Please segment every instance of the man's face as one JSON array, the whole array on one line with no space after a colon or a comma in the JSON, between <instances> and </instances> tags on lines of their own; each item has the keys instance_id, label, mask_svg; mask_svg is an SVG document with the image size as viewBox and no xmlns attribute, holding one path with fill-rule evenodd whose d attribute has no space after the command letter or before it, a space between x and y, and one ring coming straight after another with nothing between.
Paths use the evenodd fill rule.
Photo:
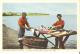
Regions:
<instances>
[{"instance_id":1,"label":"man's face","mask_svg":"<svg viewBox=\"0 0 80 54\"><path fill-rule=\"evenodd\" d=\"M26 14L23 13L22 16L26 18Z\"/></svg>"},{"instance_id":2,"label":"man's face","mask_svg":"<svg viewBox=\"0 0 80 54\"><path fill-rule=\"evenodd\" d=\"M61 16L57 16L58 19L61 20Z\"/></svg>"}]
</instances>

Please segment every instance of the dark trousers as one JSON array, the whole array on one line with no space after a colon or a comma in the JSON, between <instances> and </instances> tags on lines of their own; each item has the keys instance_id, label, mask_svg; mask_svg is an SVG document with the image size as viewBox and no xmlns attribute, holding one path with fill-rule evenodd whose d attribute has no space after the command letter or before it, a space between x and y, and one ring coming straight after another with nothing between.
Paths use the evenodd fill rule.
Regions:
<instances>
[{"instance_id":1,"label":"dark trousers","mask_svg":"<svg viewBox=\"0 0 80 54\"><path fill-rule=\"evenodd\" d=\"M18 38L23 38L25 33L25 29L24 29L20 27L18 35ZM23 45L22 41L24 40L20 40L18 41L19 43L20 49L23 49Z\"/></svg>"},{"instance_id":2,"label":"dark trousers","mask_svg":"<svg viewBox=\"0 0 80 54\"><path fill-rule=\"evenodd\" d=\"M24 29L20 27L18 35L18 39L19 38L23 37L25 33L25 29Z\"/></svg>"}]
</instances>

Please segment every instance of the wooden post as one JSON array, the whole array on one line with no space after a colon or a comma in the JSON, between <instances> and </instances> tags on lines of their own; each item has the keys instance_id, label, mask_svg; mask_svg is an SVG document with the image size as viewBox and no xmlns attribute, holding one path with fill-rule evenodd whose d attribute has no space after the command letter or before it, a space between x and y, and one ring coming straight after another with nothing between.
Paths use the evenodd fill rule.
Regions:
<instances>
[{"instance_id":1,"label":"wooden post","mask_svg":"<svg viewBox=\"0 0 80 54\"><path fill-rule=\"evenodd\" d=\"M58 37L55 37L55 48L58 49Z\"/></svg>"}]
</instances>

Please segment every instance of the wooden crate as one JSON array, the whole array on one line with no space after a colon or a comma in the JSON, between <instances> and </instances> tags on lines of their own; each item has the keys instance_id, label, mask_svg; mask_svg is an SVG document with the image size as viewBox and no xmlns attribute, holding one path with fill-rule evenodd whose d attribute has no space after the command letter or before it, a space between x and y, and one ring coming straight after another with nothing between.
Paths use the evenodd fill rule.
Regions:
<instances>
[{"instance_id":1,"label":"wooden crate","mask_svg":"<svg viewBox=\"0 0 80 54\"><path fill-rule=\"evenodd\" d=\"M43 38L34 37L30 36L26 36L25 38L24 36L23 42L23 46L25 46L29 48L32 48L43 49L47 48L48 40L47 40Z\"/></svg>"}]
</instances>

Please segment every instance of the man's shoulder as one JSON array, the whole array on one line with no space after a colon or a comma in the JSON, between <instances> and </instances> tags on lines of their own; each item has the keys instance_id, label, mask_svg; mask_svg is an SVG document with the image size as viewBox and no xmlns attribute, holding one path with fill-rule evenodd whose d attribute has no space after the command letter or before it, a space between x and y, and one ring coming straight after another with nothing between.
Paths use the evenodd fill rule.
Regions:
<instances>
[{"instance_id":1,"label":"man's shoulder","mask_svg":"<svg viewBox=\"0 0 80 54\"><path fill-rule=\"evenodd\" d=\"M64 23L64 20L60 20L63 21Z\"/></svg>"},{"instance_id":2,"label":"man's shoulder","mask_svg":"<svg viewBox=\"0 0 80 54\"><path fill-rule=\"evenodd\" d=\"M18 21L22 21L22 20L21 16L18 20Z\"/></svg>"}]
</instances>

